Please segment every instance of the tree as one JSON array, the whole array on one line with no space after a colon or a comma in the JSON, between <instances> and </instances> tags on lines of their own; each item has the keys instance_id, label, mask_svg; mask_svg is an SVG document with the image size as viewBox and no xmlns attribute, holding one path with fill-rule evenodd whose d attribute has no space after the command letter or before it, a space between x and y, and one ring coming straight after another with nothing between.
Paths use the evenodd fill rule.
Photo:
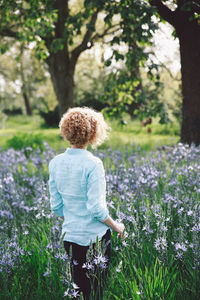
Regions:
<instances>
[{"instance_id":1,"label":"tree","mask_svg":"<svg viewBox=\"0 0 200 300\"><path fill-rule=\"evenodd\" d=\"M107 1L102 0L98 0L73 1L73 8L69 0L54 0L27 1L23 0L19 1L3 0L0 5L1 22L0 29L0 35L12 37L27 43L34 42L36 45L37 56L45 60L48 66L54 88L59 104L59 111L61 116L69 107L73 106L74 96L74 75L75 69L78 59L82 52L92 47L96 39L100 38L109 33L111 28L117 29L117 25L105 26L103 32L97 34L95 26L99 13L105 9ZM72 10L75 5L79 9Z\"/></svg>"},{"instance_id":2,"label":"tree","mask_svg":"<svg viewBox=\"0 0 200 300\"><path fill-rule=\"evenodd\" d=\"M26 110L26 114L30 116L32 115L32 109L30 103L28 92L27 83L25 76L24 64L23 63L24 51L24 47L23 42L20 46L20 50L19 59L18 69L21 79L22 86L21 87L22 95L23 97Z\"/></svg>"},{"instance_id":3,"label":"tree","mask_svg":"<svg viewBox=\"0 0 200 300\"><path fill-rule=\"evenodd\" d=\"M2 80L7 83L2 86L1 96L4 101L5 109L12 110L10 111L16 110L16 107L23 107L22 99L23 99L25 110L27 115L32 115L32 110L35 105L32 105L38 100L39 92L38 94L39 87L41 83L45 84L45 88L47 85L47 80L44 67L35 57L33 51L30 49L25 47L24 43L16 42L5 37L1 44L8 46L9 50L4 55L2 54L0 58L0 66L1 64L0 73Z\"/></svg>"},{"instance_id":4,"label":"tree","mask_svg":"<svg viewBox=\"0 0 200 300\"><path fill-rule=\"evenodd\" d=\"M151 19L155 11L150 5L143 1L137 1L127 0L125 1L117 2L109 7L110 11L110 19L117 10L120 15L120 22L121 34L117 36L114 36L110 43L114 52L106 63L109 67L114 57L116 61L120 60L124 60L124 67L118 69L115 73L111 74L108 81L105 85L106 93L105 98L109 106L106 110L111 116L120 116L122 112L127 112L133 117L137 116L141 119L151 117L160 116L160 122L165 123L168 119L164 105L160 100L158 96L161 89L162 85L159 79L158 66L150 59L151 51L147 49L152 45L152 38L153 34L158 27L156 22ZM113 46L124 43L127 45L127 50L125 54L123 54ZM141 72L142 68L147 74L145 82Z\"/></svg>"},{"instance_id":5,"label":"tree","mask_svg":"<svg viewBox=\"0 0 200 300\"><path fill-rule=\"evenodd\" d=\"M161 18L162 19L167 21L173 26L175 30L174 34L178 37L180 45L181 64L182 84L182 115L181 138L181 142L190 144L193 143L200 145L200 0L173 0L171 3L171 8L167 6L166 0L150 0L150 4L155 7Z\"/></svg>"}]
</instances>

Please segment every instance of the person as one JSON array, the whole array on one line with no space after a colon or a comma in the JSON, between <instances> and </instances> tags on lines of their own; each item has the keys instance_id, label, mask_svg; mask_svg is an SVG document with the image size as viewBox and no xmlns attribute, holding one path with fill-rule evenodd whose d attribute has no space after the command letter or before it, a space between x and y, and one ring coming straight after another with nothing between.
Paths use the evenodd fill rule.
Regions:
<instances>
[{"instance_id":1,"label":"person","mask_svg":"<svg viewBox=\"0 0 200 300\"><path fill-rule=\"evenodd\" d=\"M98 239L104 246L104 252L103 267L108 269L110 259L111 237L111 230L115 230L122 239L125 227L124 224L114 221L109 214L106 202L106 186L104 166L100 158L97 157L87 150L89 144L94 148L101 144L107 138L109 128L103 117L102 113L86 107L78 107L74 108L70 108L62 117L59 124L61 136L70 143L70 147L64 152L54 157L49 164L49 180L50 202L51 210L58 216L63 216L62 233L64 243L64 247L68 255L72 254L72 259L71 268L73 281L79 287L79 291L83 293L84 299L89 299L91 292L91 282L87 275L86 259L91 244L94 250ZM99 290L99 284L96 279L93 287L97 294L96 299L102 299L102 285Z\"/></svg>"}]
</instances>

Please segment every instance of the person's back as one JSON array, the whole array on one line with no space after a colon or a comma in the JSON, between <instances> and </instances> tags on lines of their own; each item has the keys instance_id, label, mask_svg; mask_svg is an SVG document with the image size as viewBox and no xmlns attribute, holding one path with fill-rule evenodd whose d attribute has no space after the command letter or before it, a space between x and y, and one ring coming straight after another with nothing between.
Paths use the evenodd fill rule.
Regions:
<instances>
[{"instance_id":1,"label":"person's back","mask_svg":"<svg viewBox=\"0 0 200 300\"><path fill-rule=\"evenodd\" d=\"M108 228L105 224L98 221L107 219L108 213L105 196L106 191L106 187L103 164L100 159L96 157L90 152L84 149L78 149L68 148L65 152L56 156L50 163L49 167L52 174L49 180L54 180L58 191L62 198L62 202L59 208L57 200L52 203L52 210L64 216L62 234L65 234L64 239L84 246L89 245L91 241L95 243L97 234L100 240Z\"/></svg>"}]
</instances>

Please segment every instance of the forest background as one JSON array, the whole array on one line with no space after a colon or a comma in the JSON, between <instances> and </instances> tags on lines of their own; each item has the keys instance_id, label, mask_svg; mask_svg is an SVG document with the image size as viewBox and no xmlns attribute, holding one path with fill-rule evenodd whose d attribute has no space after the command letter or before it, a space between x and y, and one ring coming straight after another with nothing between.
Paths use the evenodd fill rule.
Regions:
<instances>
[{"instance_id":1,"label":"forest background","mask_svg":"<svg viewBox=\"0 0 200 300\"><path fill-rule=\"evenodd\" d=\"M0 97L1 121L1 145L5 148L8 139L22 131L33 134L42 132L51 145L58 146L61 142L57 136L58 132L52 129L48 132L47 127L57 127L61 115L71 106L89 106L102 111L112 124L114 130L111 136L111 144L115 145L122 139L125 144L139 143L146 146L150 143L154 148L156 144L173 143L179 140L189 143L199 144L199 106L198 77L196 72L186 74L185 70L188 63L194 68L194 59L197 67L199 58L199 47L196 47L195 30L199 31L199 8L198 1L186 1L38 1L3 1L1 5L2 20L0 29L1 39ZM187 29L183 44L179 29L183 21ZM196 55L184 54L189 46L195 48ZM163 43L162 35L165 35L168 42ZM21 119L20 115L33 117ZM159 135L165 135L160 140ZM35 140L43 138L38 136ZM173 23L176 16L177 22ZM187 40L191 36L192 41ZM140 137L135 137L140 133ZM173 138L168 139L168 135Z\"/></svg>"}]
</instances>

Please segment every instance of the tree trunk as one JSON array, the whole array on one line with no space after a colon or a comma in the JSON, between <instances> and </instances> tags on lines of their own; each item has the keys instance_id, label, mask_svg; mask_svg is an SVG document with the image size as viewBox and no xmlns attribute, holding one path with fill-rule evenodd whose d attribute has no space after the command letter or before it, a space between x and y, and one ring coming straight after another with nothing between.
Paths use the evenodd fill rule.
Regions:
<instances>
[{"instance_id":1,"label":"tree trunk","mask_svg":"<svg viewBox=\"0 0 200 300\"><path fill-rule=\"evenodd\" d=\"M171 11L161 0L150 0L151 5L155 6L158 10L160 16L170 23L176 29L176 33L179 39L180 47L181 63L182 85L182 93L183 97L182 108L181 142L191 144L191 143L200 144L200 37L200 27L199 20L194 18L194 13L199 14L198 0L190 1L181 0L177 1L177 7L175 11ZM186 7L187 1L190 5Z\"/></svg>"},{"instance_id":2,"label":"tree trunk","mask_svg":"<svg viewBox=\"0 0 200 300\"><path fill-rule=\"evenodd\" d=\"M140 73L139 60L136 54L138 50L138 47L135 41L133 39L129 45L129 51L133 53L130 63L129 69L131 74L131 77L133 81L137 79L139 82L137 86L133 89L132 94L132 95L134 99L136 98L135 95L136 94L143 89L141 75ZM131 117L131 119L133 119L137 118L137 115L135 115L135 110L139 108L141 104L135 101L134 101L129 105L128 106L128 112Z\"/></svg>"},{"instance_id":3,"label":"tree trunk","mask_svg":"<svg viewBox=\"0 0 200 300\"><path fill-rule=\"evenodd\" d=\"M135 94L139 92L137 91L142 91L143 87L142 86L142 80L140 74L139 65L135 66L133 64L133 69L131 71L131 76L134 81L136 78L139 79L139 83L138 84L132 92L133 99L134 97L135 99ZM128 110L129 114L133 120L134 119L138 117L137 116L135 113L135 110L139 109L139 108L141 104L135 101L134 101L128 106Z\"/></svg>"},{"instance_id":4,"label":"tree trunk","mask_svg":"<svg viewBox=\"0 0 200 300\"><path fill-rule=\"evenodd\" d=\"M182 104L182 117L181 138L181 142L190 144L194 143L199 146L200 142L200 41L199 37L200 31L200 26L192 26L192 23L189 27L188 21L185 26L181 26L180 30L176 30L179 37L180 46L181 62L182 84L183 103Z\"/></svg>"},{"instance_id":5,"label":"tree trunk","mask_svg":"<svg viewBox=\"0 0 200 300\"><path fill-rule=\"evenodd\" d=\"M24 49L24 43L22 43L20 47L20 55L19 72L21 77L22 85L22 93L24 100L24 102L26 110L26 114L30 116L32 115L32 110L31 108L29 99L27 91L27 84L25 79L23 63Z\"/></svg>"},{"instance_id":6,"label":"tree trunk","mask_svg":"<svg viewBox=\"0 0 200 300\"><path fill-rule=\"evenodd\" d=\"M59 113L60 117L66 112L68 108L73 107L74 99L74 68L75 70L74 64L70 61L69 61L67 56L64 51L59 51L56 53L51 53L47 60L47 63L49 67L49 70L54 88L55 93L58 100L59 109Z\"/></svg>"},{"instance_id":7,"label":"tree trunk","mask_svg":"<svg viewBox=\"0 0 200 300\"><path fill-rule=\"evenodd\" d=\"M29 99L26 92L24 90L22 94L23 94L23 96L26 110L26 114L30 116L32 116L32 110L30 104Z\"/></svg>"}]
</instances>

